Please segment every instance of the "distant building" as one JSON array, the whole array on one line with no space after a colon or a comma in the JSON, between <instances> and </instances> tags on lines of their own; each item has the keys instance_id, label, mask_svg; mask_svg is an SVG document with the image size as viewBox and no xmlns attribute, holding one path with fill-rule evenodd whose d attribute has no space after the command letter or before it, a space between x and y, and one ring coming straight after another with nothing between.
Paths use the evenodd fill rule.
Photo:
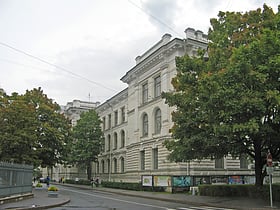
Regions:
<instances>
[{"instance_id":1,"label":"distant building","mask_svg":"<svg viewBox=\"0 0 280 210\"><path fill-rule=\"evenodd\" d=\"M72 102L68 102L66 106L61 106L61 112L64 113L67 118L71 120L72 125L75 126L80 118L81 113L84 112L94 109L99 105L100 105L100 102L89 102L77 100L73 100Z\"/></svg>"},{"instance_id":2,"label":"distant building","mask_svg":"<svg viewBox=\"0 0 280 210\"><path fill-rule=\"evenodd\" d=\"M90 102L78 100L73 100L72 102L68 102L65 106L60 106L61 108L61 113L63 113L67 118L71 120L72 127L73 126L75 126L80 118L81 113L86 112L93 109L96 109L97 106L100 105L100 102ZM66 179L74 179L78 177L81 178L86 178L86 171L84 170L80 170L78 167L74 166L69 166L65 167L64 165L58 164L57 165L57 166L52 168L50 172L51 173L48 173L47 168L43 168L42 171L43 176L45 177L49 174L51 175L51 179L58 181L59 179L63 177Z\"/></svg>"}]
</instances>

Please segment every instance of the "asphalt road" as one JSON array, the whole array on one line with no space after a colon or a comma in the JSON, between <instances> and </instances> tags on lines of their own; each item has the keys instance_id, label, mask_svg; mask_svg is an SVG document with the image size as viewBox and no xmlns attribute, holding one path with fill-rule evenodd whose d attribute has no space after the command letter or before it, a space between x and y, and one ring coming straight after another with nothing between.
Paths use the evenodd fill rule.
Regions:
<instances>
[{"instance_id":1,"label":"asphalt road","mask_svg":"<svg viewBox=\"0 0 280 210\"><path fill-rule=\"evenodd\" d=\"M206 209L217 209L217 208L186 206L188 205L175 203L149 199L122 195L96 191L85 189L81 189L63 186L64 187L60 186L60 193L68 196L72 200L68 204L52 209L59 210L73 210L77 209L84 210L177 210Z\"/></svg>"}]
</instances>

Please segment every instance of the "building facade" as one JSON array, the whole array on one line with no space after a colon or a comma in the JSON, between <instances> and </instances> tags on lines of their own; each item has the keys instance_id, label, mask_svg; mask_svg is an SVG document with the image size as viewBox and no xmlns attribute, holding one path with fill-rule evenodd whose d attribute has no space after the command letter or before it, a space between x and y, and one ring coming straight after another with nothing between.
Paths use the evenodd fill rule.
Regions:
<instances>
[{"instance_id":1,"label":"building facade","mask_svg":"<svg viewBox=\"0 0 280 210\"><path fill-rule=\"evenodd\" d=\"M125 74L121 79L128 87L99 106L96 109L103 123L103 128L105 139L105 145L101 154L99 155L98 162L94 164L94 170L95 174L105 180L121 182L139 182L142 175L188 176L191 176L194 185L203 180L208 183L223 182L226 176L253 176L254 172L253 168L248 167L248 161L246 159L234 159L230 157L214 160L193 161L177 163L168 161L169 151L164 147L163 142L171 139L171 134L169 131L173 124L171 114L174 108L168 106L161 97L161 92L168 92L174 90L171 81L176 74L175 58L187 54L190 56L196 56L199 49L206 49L208 44L207 37L203 32L188 27L185 31L186 36L184 39L176 38L172 38L170 34L163 35L162 39L140 56L136 57L136 65Z\"/></svg>"}]
</instances>

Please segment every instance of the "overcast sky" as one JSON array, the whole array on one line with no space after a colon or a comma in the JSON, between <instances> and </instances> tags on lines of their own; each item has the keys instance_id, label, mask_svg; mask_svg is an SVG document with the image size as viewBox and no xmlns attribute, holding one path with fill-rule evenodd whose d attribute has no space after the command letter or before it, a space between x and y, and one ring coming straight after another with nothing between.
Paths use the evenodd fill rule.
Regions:
<instances>
[{"instance_id":1,"label":"overcast sky","mask_svg":"<svg viewBox=\"0 0 280 210\"><path fill-rule=\"evenodd\" d=\"M135 58L143 53L160 39L164 33L170 33L173 37L184 38L184 29L191 27L207 33L210 23L210 18L216 18L219 11L238 11L243 12L259 8L265 3L272 8L276 14L280 0L152 0L0 0L0 86L9 94L16 92L23 94L26 90L41 87L48 96L61 105L65 105L75 99L94 102L98 101L102 103L128 86L121 82L120 78L135 65Z\"/></svg>"}]
</instances>

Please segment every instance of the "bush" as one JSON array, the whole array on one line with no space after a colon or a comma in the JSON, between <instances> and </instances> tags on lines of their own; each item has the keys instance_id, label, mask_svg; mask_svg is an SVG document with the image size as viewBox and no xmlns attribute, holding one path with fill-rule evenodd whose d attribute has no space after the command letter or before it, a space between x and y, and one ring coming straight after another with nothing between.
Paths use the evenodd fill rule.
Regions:
<instances>
[{"instance_id":1,"label":"bush","mask_svg":"<svg viewBox=\"0 0 280 210\"><path fill-rule=\"evenodd\" d=\"M44 186L40 183L37 183L35 187L39 188Z\"/></svg>"},{"instance_id":2,"label":"bush","mask_svg":"<svg viewBox=\"0 0 280 210\"><path fill-rule=\"evenodd\" d=\"M58 188L55 186L50 186L48 189L48 191L58 191Z\"/></svg>"},{"instance_id":3,"label":"bush","mask_svg":"<svg viewBox=\"0 0 280 210\"><path fill-rule=\"evenodd\" d=\"M200 195L206 196L210 196L231 197L241 197L258 198L262 198L265 200L269 200L270 196L269 191L269 185L265 185L260 187L258 187L254 185L200 185L199 187L199 191ZM272 186L273 193L272 191L273 199L273 200L278 201L280 201L280 197L278 196L280 193L280 185L276 184Z\"/></svg>"}]
</instances>

